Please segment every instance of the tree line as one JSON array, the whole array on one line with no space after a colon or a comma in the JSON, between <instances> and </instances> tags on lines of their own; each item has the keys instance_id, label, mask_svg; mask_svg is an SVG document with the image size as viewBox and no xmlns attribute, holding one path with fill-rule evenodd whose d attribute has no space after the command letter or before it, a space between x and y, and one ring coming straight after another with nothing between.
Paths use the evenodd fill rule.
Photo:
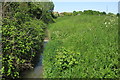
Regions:
<instances>
[{"instance_id":1,"label":"tree line","mask_svg":"<svg viewBox=\"0 0 120 80\"><path fill-rule=\"evenodd\" d=\"M83 15L100 15L98 16L103 15L107 15L111 16L116 15L113 13L109 12L111 13L109 13L97 11L89 10L85 10L83 11L78 11L68 12L64 12L60 13L56 12L53 14L57 17L64 16L70 16ZM119 13L116 14L118 17L119 15Z\"/></svg>"}]
</instances>

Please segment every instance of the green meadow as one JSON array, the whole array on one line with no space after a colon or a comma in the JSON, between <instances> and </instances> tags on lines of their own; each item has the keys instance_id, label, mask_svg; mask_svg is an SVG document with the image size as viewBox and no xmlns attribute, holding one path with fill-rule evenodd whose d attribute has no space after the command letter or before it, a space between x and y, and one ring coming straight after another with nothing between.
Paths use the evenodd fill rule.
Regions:
<instances>
[{"instance_id":1,"label":"green meadow","mask_svg":"<svg viewBox=\"0 0 120 80\"><path fill-rule=\"evenodd\" d=\"M48 34L50 39L45 48L43 56L43 63L44 71L43 73L45 78L116 78L120 77L119 72L120 74L119 64L119 60L120 60L118 52L118 19L116 16L100 15L78 15L74 16L68 16L58 17L55 21L55 23L49 24L48 29Z\"/></svg>"}]
</instances>

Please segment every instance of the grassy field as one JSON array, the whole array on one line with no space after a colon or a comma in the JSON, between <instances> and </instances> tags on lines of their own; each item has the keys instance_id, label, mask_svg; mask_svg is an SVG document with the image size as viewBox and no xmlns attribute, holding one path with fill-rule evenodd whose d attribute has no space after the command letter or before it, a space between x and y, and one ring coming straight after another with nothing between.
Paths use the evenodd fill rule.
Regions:
<instances>
[{"instance_id":1,"label":"grassy field","mask_svg":"<svg viewBox=\"0 0 120 80\"><path fill-rule=\"evenodd\" d=\"M84 15L79 15L77 16L69 16L61 17L56 19L56 23L53 23L49 25L48 29L50 36L50 40L48 44L47 44L43 55L44 77L47 78L118 78L120 73L119 65L118 64L120 59L119 56L120 56L118 53L118 20L116 16L106 16Z\"/></svg>"}]
</instances>

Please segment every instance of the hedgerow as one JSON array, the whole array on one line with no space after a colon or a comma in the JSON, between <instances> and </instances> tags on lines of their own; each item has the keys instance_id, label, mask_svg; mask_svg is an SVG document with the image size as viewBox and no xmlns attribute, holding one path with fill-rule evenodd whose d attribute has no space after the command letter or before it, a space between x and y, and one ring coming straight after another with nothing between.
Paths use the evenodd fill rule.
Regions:
<instances>
[{"instance_id":1,"label":"hedgerow","mask_svg":"<svg viewBox=\"0 0 120 80\"><path fill-rule=\"evenodd\" d=\"M42 4L38 2L38 3L31 2L27 2L17 3L19 2L14 3L14 2L11 3L7 2L9 3L4 3L3 7L5 5L6 5L3 10L3 17L2 34L2 70L2 74L4 79L8 79L7 78L10 80L10 78L13 79L20 78L21 76L21 72L22 72L27 69L30 69L34 67L33 61L36 55L42 52L43 41L45 36L45 30L49 22L47 23L44 22L47 21L49 18L52 22L53 20L53 18L52 17L46 18L46 15L49 16L51 15L52 11L51 12L47 12L48 10L52 10L53 8L53 3L51 2L46 3ZM43 5L46 5L50 7L43 7Z\"/></svg>"},{"instance_id":2,"label":"hedgerow","mask_svg":"<svg viewBox=\"0 0 120 80\"><path fill-rule=\"evenodd\" d=\"M38 53L40 53L40 51L44 37L44 31L46 26L45 25L42 21L34 20L32 20L32 21L24 23L24 24L18 27L11 25L13 26L9 25L4 25L4 27L2 29L3 32L2 37L2 45L3 51L1 52L5 53L3 55L3 75L7 75L8 77L12 76L10 77L15 77L19 75L20 70L23 70L27 68L27 67L30 68L33 66L30 64L34 56Z\"/></svg>"}]
</instances>

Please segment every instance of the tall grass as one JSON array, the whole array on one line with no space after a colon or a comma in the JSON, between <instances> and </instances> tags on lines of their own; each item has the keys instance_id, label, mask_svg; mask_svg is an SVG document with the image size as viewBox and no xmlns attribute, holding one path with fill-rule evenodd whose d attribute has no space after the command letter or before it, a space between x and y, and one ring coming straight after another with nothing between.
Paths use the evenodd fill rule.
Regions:
<instances>
[{"instance_id":1,"label":"tall grass","mask_svg":"<svg viewBox=\"0 0 120 80\"><path fill-rule=\"evenodd\" d=\"M49 43L48 43L46 47L43 55L44 57L43 61L44 71L44 76L48 78L118 78L120 73L119 64L118 66L119 61L118 46L118 21L116 17L106 16L85 15L80 15L78 16L73 16L61 17L56 20L56 23L51 24L48 29L50 33L50 37L51 39Z\"/></svg>"}]
</instances>

